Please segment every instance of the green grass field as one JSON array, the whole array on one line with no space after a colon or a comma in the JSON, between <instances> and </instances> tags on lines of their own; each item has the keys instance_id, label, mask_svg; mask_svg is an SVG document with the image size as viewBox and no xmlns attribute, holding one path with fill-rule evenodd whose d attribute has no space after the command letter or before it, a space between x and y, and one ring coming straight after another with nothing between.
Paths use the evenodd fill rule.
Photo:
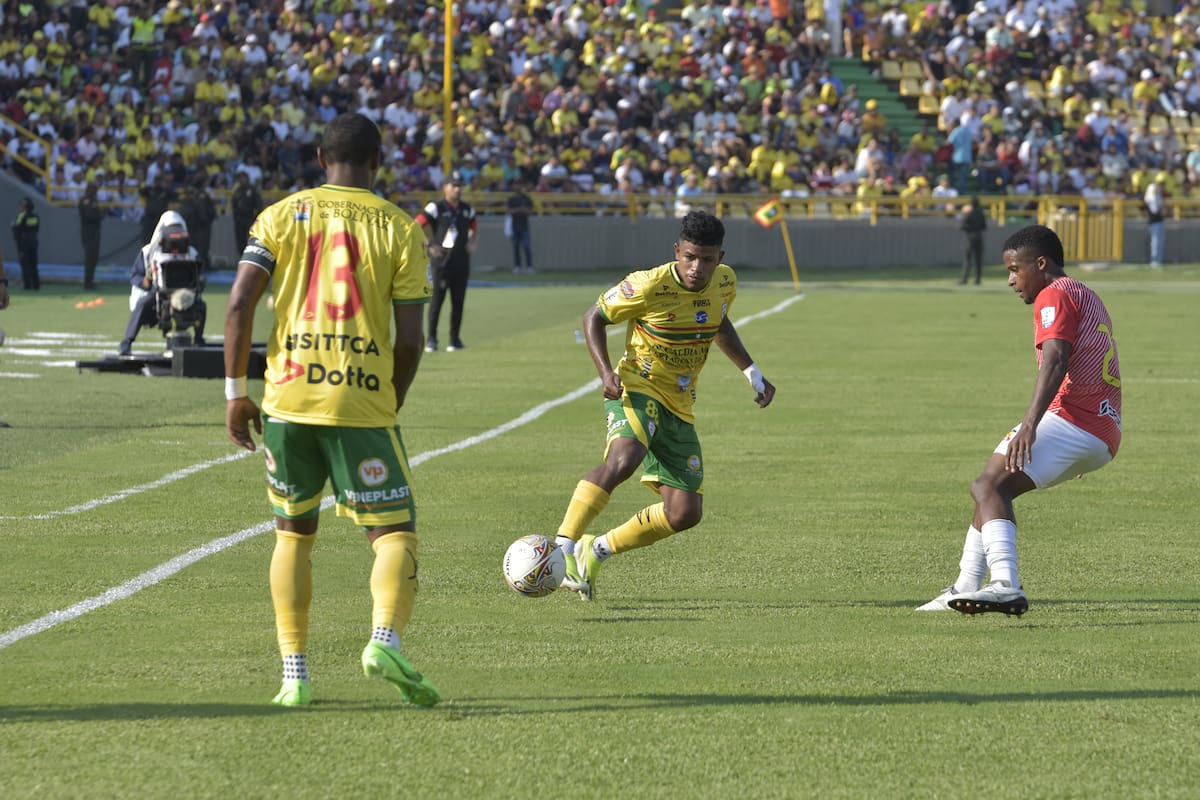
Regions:
<instances>
[{"instance_id":1,"label":"green grass field","mask_svg":"<svg viewBox=\"0 0 1200 800\"><path fill-rule=\"evenodd\" d=\"M506 589L498 565L508 543L527 532L553 533L576 480L600 459L604 426L597 393L554 404L596 377L573 329L610 276L546 275L534 286L471 289L463 353L427 355L400 420L415 469L423 584L404 650L442 688L444 703L429 711L403 706L388 686L363 678L357 659L369 633L369 548L350 524L327 513L316 547L310 656L316 705L296 712L268 705L280 678L266 578L271 542L261 460L236 455L224 432L221 382L78 372L73 361L114 349L127 314L124 289L112 286L104 306L76 310L78 291L51 285L36 298L19 292L0 320L9 337L0 356L0 474L0 796L7 798L177 797L626 798L1194 798L1200 795L1200 622L1195 413L1200 406L1200 266L1153 273L1130 266L1077 275L1101 292L1115 320L1125 391L1125 439L1119 458L1101 472L1018 501L1022 576L1032 607L1023 618L913 613L954 577L971 507L968 484L1030 400L1035 372L1030 311L1006 288L996 265L982 287L957 288L954 269L807 276L798 302L785 275L747 273L732 315L753 356L779 389L774 405L758 410L743 377L716 351L700 383L699 428L707 457L706 518L697 529L606 563L593 605L565 592L531 601ZM594 528L613 527L654 497L632 481L620 489ZM225 296L209 290L211 334L219 334Z\"/></svg>"}]
</instances>

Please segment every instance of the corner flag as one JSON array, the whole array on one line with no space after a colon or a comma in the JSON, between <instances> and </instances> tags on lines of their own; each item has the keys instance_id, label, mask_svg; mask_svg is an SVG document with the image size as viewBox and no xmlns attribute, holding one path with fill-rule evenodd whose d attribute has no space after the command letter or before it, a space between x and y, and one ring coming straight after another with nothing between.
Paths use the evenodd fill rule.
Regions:
<instances>
[{"instance_id":1,"label":"corner flag","mask_svg":"<svg viewBox=\"0 0 1200 800\"><path fill-rule=\"evenodd\" d=\"M784 215L782 206L777 198L773 198L757 209L753 216L754 220L764 228L769 228L778 223L783 221Z\"/></svg>"}]
</instances>

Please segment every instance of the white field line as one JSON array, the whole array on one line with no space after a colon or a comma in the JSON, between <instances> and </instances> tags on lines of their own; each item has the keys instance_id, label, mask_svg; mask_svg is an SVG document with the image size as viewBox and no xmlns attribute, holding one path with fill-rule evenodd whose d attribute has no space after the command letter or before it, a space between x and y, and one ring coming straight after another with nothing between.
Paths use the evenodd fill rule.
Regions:
<instances>
[{"instance_id":1,"label":"white field line","mask_svg":"<svg viewBox=\"0 0 1200 800\"><path fill-rule=\"evenodd\" d=\"M0 372L0 378L25 379L36 379L42 377L41 374L31 373Z\"/></svg>"},{"instance_id":2,"label":"white field line","mask_svg":"<svg viewBox=\"0 0 1200 800\"><path fill-rule=\"evenodd\" d=\"M248 451L244 450L215 459L191 465L151 482L119 491L113 494L60 510L24 516L16 516L0 515L0 520L27 519L46 520L88 511L167 485L214 466L231 462L252 454Z\"/></svg>"},{"instance_id":3,"label":"white field line","mask_svg":"<svg viewBox=\"0 0 1200 800\"><path fill-rule=\"evenodd\" d=\"M253 537L276 529L273 519L224 537L213 540L164 563L104 592L0 634L0 650L22 640L107 606L157 584L204 558L222 551ZM413 468L437 456L460 451L502 435L535 420L554 408L573 401L598 389L601 384L597 378L557 399L538 405L514 419L495 428L444 447L418 454L409 461ZM244 451L219 460L189 467L151 483L53 514L78 513L75 509L85 510L160 486L224 461L231 461L249 454ZM739 326L782 311L805 297L799 293L771 308L739 320ZM321 503L322 511L332 507L335 498L328 496ZM49 514L33 518L50 518Z\"/></svg>"}]
</instances>

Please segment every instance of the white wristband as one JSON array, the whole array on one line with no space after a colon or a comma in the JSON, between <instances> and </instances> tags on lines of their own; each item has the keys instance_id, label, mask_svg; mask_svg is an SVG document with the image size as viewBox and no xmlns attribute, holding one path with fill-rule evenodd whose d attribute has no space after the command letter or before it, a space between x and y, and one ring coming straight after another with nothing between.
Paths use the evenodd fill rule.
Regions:
<instances>
[{"instance_id":1,"label":"white wristband","mask_svg":"<svg viewBox=\"0 0 1200 800\"><path fill-rule=\"evenodd\" d=\"M765 386L763 380L763 376L757 365L753 363L742 371L756 393L760 394L765 391Z\"/></svg>"},{"instance_id":2,"label":"white wristband","mask_svg":"<svg viewBox=\"0 0 1200 800\"><path fill-rule=\"evenodd\" d=\"M236 378L225 377L225 394L227 400L235 400L248 396L247 387L247 378L244 376Z\"/></svg>"}]
</instances>

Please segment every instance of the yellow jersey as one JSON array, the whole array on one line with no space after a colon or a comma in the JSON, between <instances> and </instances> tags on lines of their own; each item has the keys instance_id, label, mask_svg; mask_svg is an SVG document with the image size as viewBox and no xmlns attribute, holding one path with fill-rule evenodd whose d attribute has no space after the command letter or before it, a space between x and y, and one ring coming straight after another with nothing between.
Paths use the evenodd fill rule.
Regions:
<instances>
[{"instance_id":1,"label":"yellow jersey","mask_svg":"<svg viewBox=\"0 0 1200 800\"><path fill-rule=\"evenodd\" d=\"M432 292L423 233L412 218L398 207L364 189L327 184L292 194L262 211L252 225L243 259L270 273L275 301L275 324L268 340L263 412L273 417L302 424L353 427L387 427L395 424L396 402L393 384L392 304L421 304L429 302Z\"/></svg>"},{"instance_id":2,"label":"yellow jersey","mask_svg":"<svg viewBox=\"0 0 1200 800\"><path fill-rule=\"evenodd\" d=\"M675 271L676 262L672 261L652 269L634 272L602 295L597 303L600 313L609 323L627 322L625 351L616 368L626 391L652 396L677 417L689 423L694 423L693 409L698 376L706 362L710 347L736 296L736 276L732 268L724 264L718 265L708 286L694 293L681 284Z\"/></svg>"}]
</instances>

